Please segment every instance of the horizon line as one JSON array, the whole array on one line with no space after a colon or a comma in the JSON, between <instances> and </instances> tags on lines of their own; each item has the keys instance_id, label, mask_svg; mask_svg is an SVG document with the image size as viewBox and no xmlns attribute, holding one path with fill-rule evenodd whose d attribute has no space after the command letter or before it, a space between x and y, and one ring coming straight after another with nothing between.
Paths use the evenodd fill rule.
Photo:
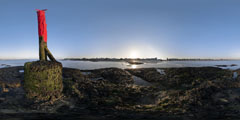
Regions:
<instances>
[{"instance_id":1,"label":"horizon line","mask_svg":"<svg viewBox=\"0 0 240 120\"><path fill-rule=\"evenodd\" d=\"M169 57L164 58L152 57L145 57L147 58L142 57L138 58L122 57L67 57L63 58L55 58L59 60L63 59L61 60L68 59L153 59L162 60L173 59L177 59L182 60L180 59L184 60L183 59L189 60L193 59L194 60L200 59L201 60L207 59L212 60L240 60L240 58L196 58L198 57L194 58L185 58L171 57L173 58ZM40 58L0 58L0 60L25 60L38 59Z\"/></svg>"}]
</instances>

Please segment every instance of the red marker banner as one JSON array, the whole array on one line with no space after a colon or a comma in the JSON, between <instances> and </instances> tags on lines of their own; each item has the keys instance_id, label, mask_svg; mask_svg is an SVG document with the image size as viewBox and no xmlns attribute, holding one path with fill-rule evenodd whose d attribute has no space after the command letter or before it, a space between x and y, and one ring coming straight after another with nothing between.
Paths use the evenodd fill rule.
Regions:
<instances>
[{"instance_id":1,"label":"red marker banner","mask_svg":"<svg viewBox=\"0 0 240 120\"><path fill-rule=\"evenodd\" d=\"M43 10L35 9L37 10L38 20L38 29L39 37L43 37L44 42L47 42L47 27L45 15L45 11L48 9Z\"/></svg>"}]
</instances>

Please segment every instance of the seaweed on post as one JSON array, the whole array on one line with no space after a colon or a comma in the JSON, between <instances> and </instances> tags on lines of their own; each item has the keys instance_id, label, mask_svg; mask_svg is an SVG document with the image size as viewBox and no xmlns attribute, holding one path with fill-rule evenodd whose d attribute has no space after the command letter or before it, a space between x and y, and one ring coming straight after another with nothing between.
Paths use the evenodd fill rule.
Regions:
<instances>
[{"instance_id":1,"label":"seaweed on post","mask_svg":"<svg viewBox=\"0 0 240 120\"><path fill-rule=\"evenodd\" d=\"M51 100L52 101L56 99L57 98L61 97L63 87L62 78L62 65L61 63L56 61L56 60L50 51L47 46L47 26L45 17L45 13L46 9L44 10L39 10L37 9L38 20L38 24L39 44L39 61L25 63L24 68L24 88L26 92L26 97L30 99L34 99L36 101L47 101ZM47 60L47 57L49 57L50 61Z\"/></svg>"}]
</instances>

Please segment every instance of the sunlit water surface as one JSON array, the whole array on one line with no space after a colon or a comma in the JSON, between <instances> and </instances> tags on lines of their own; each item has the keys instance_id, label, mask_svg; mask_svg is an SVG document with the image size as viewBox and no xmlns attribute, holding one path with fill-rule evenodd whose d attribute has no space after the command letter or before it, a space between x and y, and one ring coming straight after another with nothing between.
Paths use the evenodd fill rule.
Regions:
<instances>
[{"instance_id":1,"label":"sunlit water surface","mask_svg":"<svg viewBox=\"0 0 240 120\"><path fill-rule=\"evenodd\" d=\"M223 67L221 68L230 69L236 69L240 68L240 60L219 61L163 61L151 63L146 63L139 65L130 65L126 62L99 62L81 61L77 61L63 60L59 60L63 65L63 67L75 68L84 70L89 69L110 68L108 67L126 68L152 68L150 67L158 68L162 68L181 67L198 67L209 66L224 65L228 65L227 67ZM14 66L23 66L25 62L35 61L37 60L31 59L32 60L27 59L25 60L0 60L0 68ZM232 64L236 64L238 66L231 66Z\"/></svg>"}]
</instances>

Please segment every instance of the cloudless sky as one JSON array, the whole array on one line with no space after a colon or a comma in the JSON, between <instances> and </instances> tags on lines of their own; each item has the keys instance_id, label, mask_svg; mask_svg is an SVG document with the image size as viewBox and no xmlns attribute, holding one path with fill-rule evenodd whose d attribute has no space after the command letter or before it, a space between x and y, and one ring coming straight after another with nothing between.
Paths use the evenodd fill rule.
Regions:
<instances>
[{"instance_id":1,"label":"cloudless sky","mask_svg":"<svg viewBox=\"0 0 240 120\"><path fill-rule=\"evenodd\" d=\"M169 57L190 58L240 58L240 0L0 0L0 58L38 58L38 42L37 15L35 9L49 9L46 12L46 19L48 26L48 46L50 50L56 58L75 57L152 57L165 58Z\"/></svg>"}]
</instances>

